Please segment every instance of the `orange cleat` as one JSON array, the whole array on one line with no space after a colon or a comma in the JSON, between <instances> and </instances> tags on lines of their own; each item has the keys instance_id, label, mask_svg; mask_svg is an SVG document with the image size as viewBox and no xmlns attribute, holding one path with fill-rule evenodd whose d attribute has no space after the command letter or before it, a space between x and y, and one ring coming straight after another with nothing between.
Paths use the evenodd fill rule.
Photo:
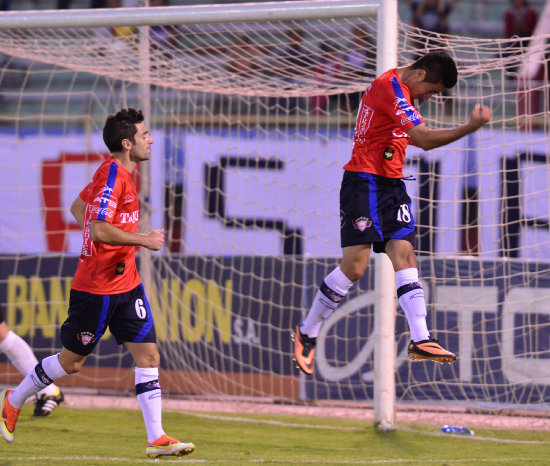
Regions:
<instances>
[{"instance_id":1,"label":"orange cleat","mask_svg":"<svg viewBox=\"0 0 550 466\"><path fill-rule=\"evenodd\" d=\"M147 456L154 459L164 456L174 456L181 457L193 453L195 450L195 445L192 443L183 443L176 439L169 437L165 434L153 442L147 442L146 452Z\"/></svg>"},{"instance_id":2,"label":"orange cleat","mask_svg":"<svg viewBox=\"0 0 550 466\"><path fill-rule=\"evenodd\" d=\"M0 411L1 415L0 426L0 434L5 441L11 443L14 439L14 433L15 427L20 411L19 409L13 408L10 404L8 399L9 395L12 391L12 389L5 389L0 394Z\"/></svg>"},{"instance_id":3,"label":"orange cleat","mask_svg":"<svg viewBox=\"0 0 550 466\"><path fill-rule=\"evenodd\" d=\"M315 354L316 338L311 338L300 332L300 325L296 326L295 345L295 359L299 367L304 373L309 375L313 374L314 368L313 358Z\"/></svg>"},{"instance_id":4,"label":"orange cleat","mask_svg":"<svg viewBox=\"0 0 550 466\"><path fill-rule=\"evenodd\" d=\"M433 338L429 338L428 340L423 340L418 342L410 341L408 348L408 356L413 359L421 360L421 359L434 361L442 364L446 363L453 364L456 360L456 355L446 350L439 344L437 339Z\"/></svg>"}]
</instances>

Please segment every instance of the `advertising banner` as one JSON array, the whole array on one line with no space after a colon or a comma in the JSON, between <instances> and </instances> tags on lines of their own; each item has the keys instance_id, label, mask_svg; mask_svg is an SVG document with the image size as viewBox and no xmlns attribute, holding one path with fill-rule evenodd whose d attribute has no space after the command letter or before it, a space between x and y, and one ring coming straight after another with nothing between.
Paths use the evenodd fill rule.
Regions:
<instances>
[{"instance_id":1,"label":"advertising banner","mask_svg":"<svg viewBox=\"0 0 550 466\"><path fill-rule=\"evenodd\" d=\"M397 399L401 401L436 400L490 406L542 406L550 401L550 264L532 262L527 265L513 260L484 261L463 259L420 260L420 276L437 278L422 280L428 306L428 327L444 346L458 355L454 365L438 365L431 362L412 362L407 358L408 327L402 311L396 306L396 338L397 352L396 379ZM329 258L296 261L292 259L250 256L234 257L183 256L177 259L156 255L153 260L156 284L149 298L155 321L163 369L188 373L209 373L234 377L277 375L299 380L294 362L291 332L304 316L323 277L337 265L337 261ZM302 397L308 399L373 400L374 267L369 267L365 275L334 314L326 320L318 339L314 376L302 379L303 387ZM0 256L0 298L8 325L31 343L40 358L60 349L58 326L66 317L70 283L78 258L70 256L14 258ZM97 367L133 367L130 359L107 332L91 358Z\"/></svg>"}]
</instances>

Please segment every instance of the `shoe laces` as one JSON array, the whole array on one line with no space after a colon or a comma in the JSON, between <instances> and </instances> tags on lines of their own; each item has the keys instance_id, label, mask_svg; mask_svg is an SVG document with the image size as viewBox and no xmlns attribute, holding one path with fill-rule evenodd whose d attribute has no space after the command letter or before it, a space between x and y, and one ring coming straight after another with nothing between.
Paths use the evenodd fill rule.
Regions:
<instances>
[{"instance_id":1,"label":"shoe laces","mask_svg":"<svg viewBox=\"0 0 550 466\"><path fill-rule=\"evenodd\" d=\"M148 446L155 446L168 444L173 443L180 443L179 440L170 437L166 434L164 434L153 442L148 442Z\"/></svg>"},{"instance_id":2,"label":"shoe laces","mask_svg":"<svg viewBox=\"0 0 550 466\"><path fill-rule=\"evenodd\" d=\"M302 355L305 357L307 357L313 348L314 349L316 346L316 338L314 337L309 337L301 332L300 333L300 339L303 346Z\"/></svg>"}]
</instances>

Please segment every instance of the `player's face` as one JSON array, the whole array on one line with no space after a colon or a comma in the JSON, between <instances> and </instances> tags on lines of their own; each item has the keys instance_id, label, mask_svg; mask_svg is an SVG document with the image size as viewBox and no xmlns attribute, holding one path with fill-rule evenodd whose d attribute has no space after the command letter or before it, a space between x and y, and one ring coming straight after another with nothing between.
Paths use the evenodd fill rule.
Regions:
<instances>
[{"instance_id":1,"label":"player's face","mask_svg":"<svg viewBox=\"0 0 550 466\"><path fill-rule=\"evenodd\" d=\"M418 99L429 100L433 95L441 93L445 88L442 83L435 84L422 81L416 83L411 91L411 97L414 99Z\"/></svg>"},{"instance_id":2,"label":"player's face","mask_svg":"<svg viewBox=\"0 0 550 466\"><path fill-rule=\"evenodd\" d=\"M147 129L143 122L136 125L137 131L134 137L134 142L130 150L130 159L135 162L139 162L149 160L151 155L150 151L150 147L154 142Z\"/></svg>"}]
</instances>

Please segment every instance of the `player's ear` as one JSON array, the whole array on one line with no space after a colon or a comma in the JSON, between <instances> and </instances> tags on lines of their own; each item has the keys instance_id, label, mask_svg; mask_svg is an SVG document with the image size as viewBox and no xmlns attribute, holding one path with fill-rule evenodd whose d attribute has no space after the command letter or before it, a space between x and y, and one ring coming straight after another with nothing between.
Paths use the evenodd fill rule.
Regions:
<instances>
[{"instance_id":1,"label":"player's ear","mask_svg":"<svg viewBox=\"0 0 550 466\"><path fill-rule=\"evenodd\" d=\"M132 144L130 140L128 139L123 139L121 143L123 149L126 150L130 150L132 146Z\"/></svg>"},{"instance_id":2,"label":"player's ear","mask_svg":"<svg viewBox=\"0 0 550 466\"><path fill-rule=\"evenodd\" d=\"M417 69L416 72L417 81L422 82L425 80L427 74L425 70L421 69Z\"/></svg>"}]
</instances>

